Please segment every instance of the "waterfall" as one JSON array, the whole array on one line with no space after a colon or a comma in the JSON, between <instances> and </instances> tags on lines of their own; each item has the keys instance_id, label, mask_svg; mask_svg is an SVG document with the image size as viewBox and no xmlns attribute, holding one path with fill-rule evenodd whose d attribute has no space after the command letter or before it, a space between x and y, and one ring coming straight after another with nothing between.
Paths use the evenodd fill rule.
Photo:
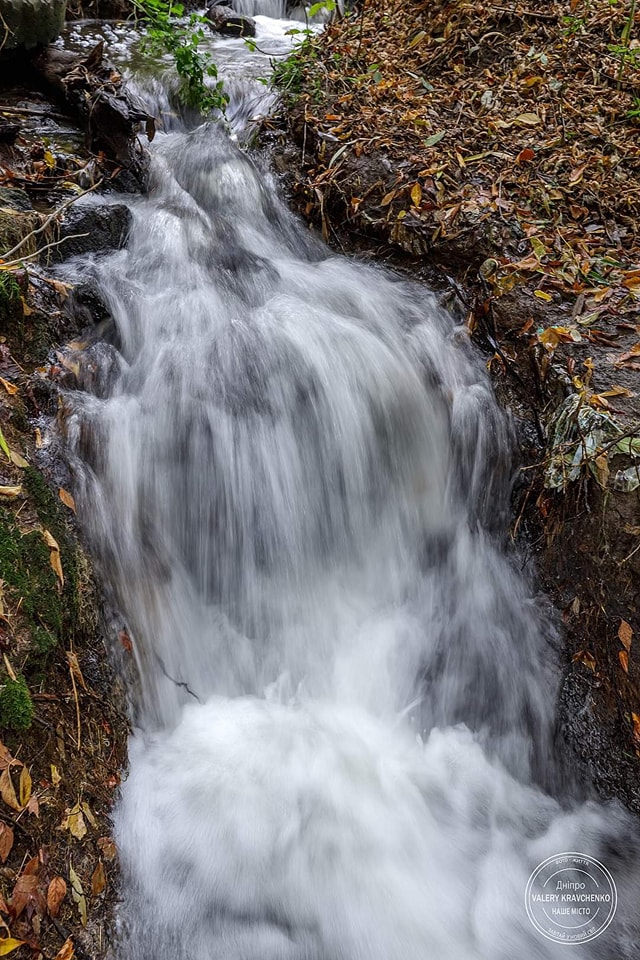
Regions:
<instances>
[{"instance_id":1,"label":"waterfall","mask_svg":"<svg viewBox=\"0 0 640 960\"><path fill-rule=\"evenodd\" d=\"M110 337L89 347L82 359L85 389L68 395L67 427L79 515L129 630L138 678L131 691L135 722L128 774L115 815L124 882L114 957L127 960L538 960L567 956L567 947L539 935L524 910L526 880L540 861L566 850L602 859L617 881L619 904L615 920L602 936L574 947L572 957L637 958L637 832L622 808L583 799L553 734L559 642L553 615L504 550L514 446L508 416L497 407L482 361L430 292L383 269L333 255L287 211L269 177L213 123L194 130L178 129L155 138L150 194L132 203L133 224L126 251L74 266L97 281L115 322Z\"/></svg>"}]
</instances>

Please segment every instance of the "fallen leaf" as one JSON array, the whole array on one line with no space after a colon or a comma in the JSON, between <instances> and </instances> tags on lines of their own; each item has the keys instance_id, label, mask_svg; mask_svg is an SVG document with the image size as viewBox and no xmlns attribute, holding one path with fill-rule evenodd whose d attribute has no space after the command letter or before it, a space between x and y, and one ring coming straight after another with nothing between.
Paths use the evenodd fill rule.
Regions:
<instances>
[{"instance_id":1,"label":"fallen leaf","mask_svg":"<svg viewBox=\"0 0 640 960\"><path fill-rule=\"evenodd\" d=\"M48 530L43 530L43 538L50 551L50 563L52 568L58 579L60 590L64 585L64 576L60 556L60 549L58 543Z\"/></svg>"},{"instance_id":2,"label":"fallen leaf","mask_svg":"<svg viewBox=\"0 0 640 960\"><path fill-rule=\"evenodd\" d=\"M6 804L13 809L19 812L22 808L18 801L10 774L8 769L5 769L0 776L0 795Z\"/></svg>"},{"instance_id":3,"label":"fallen leaf","mask_svg":"<svg viewBox=\"0 0 640 960\"><path fill-rule=\"evenodd\" d=\"M85 681L80 668L77 656L74 651L68 651L66 656L71 672L80 685L86 690L87 690L86 682Z\"/></svg>"},{"instance_id":4,"label":"fallen leaf","mask_svg":"<svg viewBox=\"0 0 640 960\"><path fill-rule=\"evenodd\" d=\"M625 650L618 652L618 657L623 670L628 674L629 670L628 669L628 652Z\"/></svg>"},{"instance_id":5,"label":"fallen leaf","mask_svg":"<svg viewBox=\"0 0 640 960\"><path fill-rule=\"evenodd\" d=\"M49 913L53 918L57 917L62 903L67 893L67 885L65 880L61 877L54 877L50 882L47 893L47 908Z\"/></svg>"},{"instance_id":6,"label":"fallen leaf","mask_svg":"<svg viewBox=\"0 0 640 960\"><path fill-rule=\"evenodd\" d=\"M75 501L73 497L69 492L62 488L59 488L59 498L61 502L75 513L76 511Z\"/></svg>"},{"instance_id":7,"label":"fallen leaf","mask_svg":"<svg viewBox=\"0 0 640 960\"><path fill-rule=\"evenodd\" d=\"M55 960L73 960L75 953L73 942L71 938L68 938L65 942L60 950L54 959Z\"/></svg>"},{"instance_id":8,"label":"fallen leaf","mask_svg":"<svg viewBox=\"0 0 640 960\"><path fill-rule=\"evenodd\" d=\"M29 464L21 454L14 450L11 450L11 455L10 453L11 460L14 464L22 469L27 469L29 466Z\"/></svg>"},{"instance_id":9,"label":"fallen leaf","mask_svg":"<svg viewBox=\"0 0 640 960\"><path fill-rule=\"evenodd\" d=\"M633 634L633 630L628 622L624 620L621 620L618 632L618 637L628 653L630 651Z\"/></svg>"},{"instance_id":10,"label":"fallen leaf","mask_svg":"<svg viewBox=\"0 0 640 960\"><path fill-rule=\"evenodd\" d=\"M97 896L103 892L106 887L106 875L103 862L100 860L93 873L91 881L91 890L93 896Z\"/></svg>"},{"instance_id":11,"label":"fallen leaf","mask_svg":"<svg viewBox=\"0 0 640 960\"><path fill-rule=\"evenodd\" d=\"M57 788L62 779L60 774L57 768L53 763L50 767L51 771L51 777L54 788Z\"/></svg>"},{"instance_id":12,"label":"fallen leaf","mask_svg":"<svg viewBox=\"0 0 640 960\"><path fill-rule=\"evenodd\" d=\"M397 193L395 189L388 192L383 198L381 202L381 206L384 207L389 205L395 197Z\"/></svg>"},{"instance_id":13,"label":"fallen leaf","mask_svg":"<svg viewBox=\"0 0 640 960\"><path fill-rule=\"evenodd\" d=\"M14 499L22 495L23 489L21 485L17 485L13 486L0 486L0 496L9 499Z\"/></svg>"},{"instance_id":14,"label":"fallen leaf","mask_svg":"<svg viewBox=\"0 0 640 960\"><path fill-rule=\"evenodd\" d=\"M11 459L10 452L9 448L2 431L0 427L0 448L3 452L9 461Z\"/></svg>"},{"instance_id":15,"label":"fallen leaf","mask_svg":"<svg viewBox=\"0 0 640 960\"><path fill-rule=\"evenodd\" d=\"M87 829L83 813L78 803L72 809L67 808L66 814L67 814L60 827L63 830L68 829L73 836L80 840L83 839L87 832Z\"/></svg>"},{"instance_id":16,"label":"fallen leaf","mask_svg":"<svg viewBox=\"0 0 640 960\"><path fill-rule=\"evenodd\" d=\"M440 131L430 136L423 141L426 147L433 146L437 144L444 138L446 131Z\"/></svg>"},{"instance_id":17,"label":"fallen leaf","mask_svg":"<svg viewBox=\"0 0 640 960\"><path fill-rule=\"evenodd\" d=\"M513 122L519 125L529 126L533 126L537 125L541 123L541 118L537 114L533 113L523 113L516 117Z\"/></svg>"},{"instance_id":18,"label":"fallen leaf","mask_svg":"<svg viewBox=\"0 0 640 960\"><path fill-rule=\"evenodd\" d=\"M517 162L521 164L526 163L532 161L535 157L535 152L530 148L525 148L518 154L517 158Z\"/></svg>"},{"instance_id":19,"label":"fallen leaf","mask_svg":"<svg viewBox=\"0 0 640 960\"><path fill-rule=\"evenodd\" d=\"M46 901L39 889L40 877L34 873L29 873L25 871L16 882L11 899L11 911L16 920L26 909L28 917L34 914L39 916L43 915L46 909Z\"/></svg>"},{"instance_id":20,"label":"fallen leaf","mask_svg":"<svg viewBox=\"0 0 640 960\"><path fill-rule=\"evenodd\" d=\"M93 828L97 830L98 826L97 822L87 802L83 801L81 806L85 816Z\"/></svg>"},{"instance_id":21,"label":"fallen leaf","mask_svg":"<svg viewBox=\"0 0 640 960\"><path fill-rule=\"evenodd\" d=\"M106 861L112 861L117 856L117 849L115 843L111 837L102 837L97 840L97 845Z\"/></svg>"},{"instance_id":22,"label":"fallen leaf","mask_svg":"<svg viewBox=\"0 0 640 960\"><path fill-rule=\"evenodd\" d=\"M415 207L419 207L422 199L422 191L421 187L419 183L415 183L411 189L410 194L412 202Z\"/></svg>"},{"instance_id":23,"label":"fallen leaf","mask_svg":"<svg viewBox=\"0 0 640 960\"><path fill-rule=\"evenodd\" d=\"M18 388L16 385L11 383L4 378L0 377L0 382L9 395L13 395L17 394Z\"/></svg>"},{"instance_id":24,"label":"fallen leaf","mask_svg":"<svg viewBox=\"0 0 640 960\"><path fill-rule=\"evenodd\" d=\"M72 898L77 905L83 927L87 925L87 904L82 885L78 876L72 866L70 866L69 873L72 886Z\"/></svg>"},{"instance_id":25,"label":"fallen leaf","mask_svg":"<svg viewBox=\"0 0 640 960\"><path fill-rule=\"evenodd\" d=\"M546 302L551 302L553 298L550 294L540 289L537 289L533 291L535 297Z\"/></svg>"},{"instance_id":26,"label":"fallen leaf","mask_svg":"<svg viewBox=\"0 0 640 960\"><path fill-rule=\"evenodd\" d=\"M6 746L0 741L0 770L6 770L10 766L20 762L15 760Z\"/></svg>"},{"instance_id":27,"label":"fallen leaf","mask_svg":"<svg viewBox=\"0 0 640 960\"><path fill-rule=\"evenodd\" d=\"M20 776L19 784L20 802L22 808L26 807L31 797L32 785L32 779L26 766L23 766Z\"/></svg>"},{"instance_id":28,"label":"fallen leaf","mask_svg":"<svg viewBox=\"0 0 640 960\"><path fill-rule=\"evenodd\" d=\"M38 818L39 818L39 810L40 812L39 802L35 794L32 794L26 806L26 811Z\"/></svg>"},{"instance_id":29,"label":"fallen leaf","mask_svg":"<svg viewBox=\"0 0 640 960\"><path fill-rule=\"evenodd\" d=\"M0 862L5 863L13 846L14 840L14 834L12 829L6 824L0 821Z\"/></svg>"},{"instance_id":30,"label":"fallen leaf","mask_svg":"<svg viewBox=\"0 0 640 960\"><path fill-rule=\"evenodd\" d=\"M640 715L636 713L632 713L631 717L633 725L633 737L636 742L640 743Z\"/></svg>"},{"instance_id":31,"label":"fallen leaf","mask_svg":"<svg viewBox=\"0 0 640 960\"><path fill-rule=\"evenodd\" d=\"M593 672L595 672L596 666L596 661L594 656L590 652L583 650L579 650L572 658L572 662L580 662Z\"/></svg>"},{"instance_id":32,"label":"fallen leaf","mask_svg":"<svg viewBox=\"0 0 640 960\"><path fill-rule=\"evenodd\" d=\"M23 945L25 941L18 940L10 937L8 938L0 938L0 956L4 956L9 954Z\"/></svg>"}]
</instances>

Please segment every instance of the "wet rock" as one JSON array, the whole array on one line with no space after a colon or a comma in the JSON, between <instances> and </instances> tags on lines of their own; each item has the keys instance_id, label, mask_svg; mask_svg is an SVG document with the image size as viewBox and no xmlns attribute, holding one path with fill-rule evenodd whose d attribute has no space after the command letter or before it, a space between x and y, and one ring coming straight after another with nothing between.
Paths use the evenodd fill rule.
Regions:
<instances>
[{"instance_id":1,"label":"wet rock","mask_svg":"<svg viewBox=\"0 0 640 960\"><path fill-rule=\"evenodd\" d=\"M218 4L210 7L207 11L206 16L213 30L224 35L246 37L255 37L256 27L255 21L251 18L243 15L234 10L229 6Z\"/></svg>"},{"instance_id":2,"label":"wet rock","mask_svg":"<svg viewBox=\"0 0 640 960\"><path fill-rule=\"evenodd\" d=\"M67 0L0 0L0 14L3 25L8 31L0 56L19 50L30 50L48 44L57 38L64 23Z\"/></svg>"},{"instance_id":3,"label":"wet rock","mask_svg":"<svg viewBox=\"0 0 640 960\"><path fill-rule=\"evenodd\" d=\"M28 195L24 190L15 188L0 187L0 208L7 208L23 212L32 212L33 208Z\"/></svg>"},{"instance_id":4,"label":"wet rock","mask_svg":"<svg viewBox=\"0 0 640 960\"><path fill-rule=\"evenodd\" d=\"M52 262L60 262L75 256L89 253L98 254L111 252L120 248L125 244L131 221L131 215L128 207L123 204L77 204L68 208L59 230L59 240L65 241L52 249L51 258Z\"/></svg>"}]
</instances>

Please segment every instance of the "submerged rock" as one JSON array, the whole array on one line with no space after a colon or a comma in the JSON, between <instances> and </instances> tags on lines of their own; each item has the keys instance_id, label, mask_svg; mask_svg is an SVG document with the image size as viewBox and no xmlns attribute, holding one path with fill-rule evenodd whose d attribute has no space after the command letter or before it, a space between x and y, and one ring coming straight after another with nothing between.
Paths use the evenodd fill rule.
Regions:
<instances>
[{"instance_id":1,"label":"submerged rock","mask_svg":"<svg viewBox=\"0 0 640 960\"><path fill-rule=\"evenodd\" d=\"M210 23L212 29L224 35L245 37L247 36L251 37L255 36L256 28L255 20L236 11L229 6L221 4L217 4L210 7L207 11L206 16Z\"/></svg>"}]
</instances>

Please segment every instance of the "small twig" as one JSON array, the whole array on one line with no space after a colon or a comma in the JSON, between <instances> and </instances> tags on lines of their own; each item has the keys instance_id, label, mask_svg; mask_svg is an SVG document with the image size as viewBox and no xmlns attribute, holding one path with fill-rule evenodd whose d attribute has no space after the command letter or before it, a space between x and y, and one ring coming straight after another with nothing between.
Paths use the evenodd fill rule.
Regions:
<instances>
[{"instance_id":1,"label":"small twig","mask_svg":"<svg viewBox=\"0 0 640 960\"><path fill-rule=\"evenodd\" d=\"M39 256L43 253L55 247L58 247L69 240L81 238L89 236L88 232L68 236L58 241L49 243L37 250L33 253L9 262L5 262L0 259L0 270L4 270L20 264Z\"/></svg>"},{"instance_id":2,"label":"small twig","mask_svg":"<svg viewBox=\"0 0 640 960\"><path fill-rule=\"evenodd\" d=\"M18 108L0 104L0 113L8 113L13 115L22 116L22 115L29 116L51 118L69 121L74 119L70 117L48 109L42 110L38 110L31 108Z\"/></svg>"},{"instance_id":3,"label":"small twig","mask_svg":"<svg viewBox=\"0 0 640 960\"><path fill-rule=\"evenodd\" d=\"M68 199L59 207L50 214L41 226L28 234L17 244L2 255L2 259L5 260L13 255L30 239L40 234L63 212L72 204L81 198L93 191L104 182L102 178L86 190ZM2 265L7 266L6 262Z\"/></svg>"}]
</instances>

